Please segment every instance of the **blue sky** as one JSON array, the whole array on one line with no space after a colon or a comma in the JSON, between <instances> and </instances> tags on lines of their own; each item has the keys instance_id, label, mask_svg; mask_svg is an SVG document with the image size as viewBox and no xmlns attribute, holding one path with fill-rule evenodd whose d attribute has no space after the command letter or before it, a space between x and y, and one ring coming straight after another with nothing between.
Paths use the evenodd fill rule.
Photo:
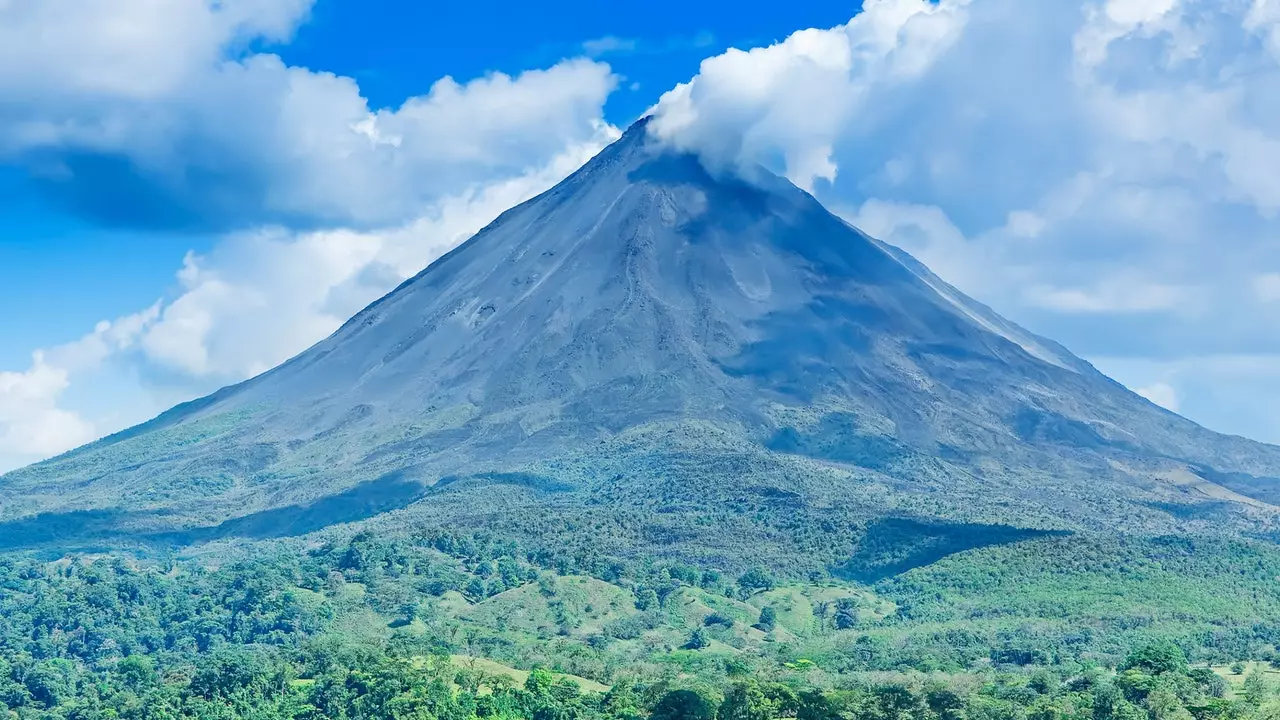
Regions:
<instances>
[{"instance_id":1,"label":"blue sky","mask_svg":"<svg viewBox=\"0 0 1280 720\"><path fill-rule=\"evenodd\" d=\"M291 42L277 49L289 64L324 69L355 78L367 98L376 106L393 106L424 91L443 74L465 79L493 71L515 74L530 68L545 67L584 51L583 44L612 37L622 41L616 50L601 53L619 74L641 85L638 92L618 93L609 99L605 115L618 124L634 119L669 88L694 76L701 60L730 46L751 47L770 44L803 27L828 27L848 21L859 3L828 0L800 3L769 3L747 10L741 4L658 0L633 8L583 0L536 3L415 3L402 0L320 0Z\"/></svg>"},{"instance_id":2,"label":"blue sky","mask_svg":"<svg viewBox=\"0 0 1280 720\"><path fill-rule=\"evenodd\" d=\"M1033 330L1053 337L1151 399L1219 430L1280 442L1280 216L1280 3L1276 0L886 0L742 5L661 0L630 8L583 2L436 5L392 0L82 0L15 0L0 7L0 470L38 459L151 416L168 406L262 371L298 352L505 209L556 182L653 106L661 141L701 154L708 163L764 162L867 231L905 247L959 287Z\"/></svg>"}]
</instances>

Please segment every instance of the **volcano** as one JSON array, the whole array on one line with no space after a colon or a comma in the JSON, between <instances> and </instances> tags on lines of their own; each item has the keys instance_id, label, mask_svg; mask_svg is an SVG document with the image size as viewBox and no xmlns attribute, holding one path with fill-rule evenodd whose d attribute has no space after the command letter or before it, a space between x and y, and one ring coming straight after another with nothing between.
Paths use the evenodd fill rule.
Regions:
<instances>
[{"instance_id":1,"label":"volcano","mask_svg":"<svg viewBox=\"0 0 1280 720\"><path fill-rule=\"evenodd\" d=\"M950 534L1005 538L1043 532L1268 533L1280 502L1280 448L1215 434L1130 392L1054 342L1020 328L946 284L911 257L856 230L792 184L761 169L722 175L651 140L644 120L557 187L513 209L296 358L256 378L172 410L148 423L0 479L0 545L166 543L183 545L227 538L296 535L350 523L382 529L477 528L547 547L608 555L658 554L729 566L759 563L805 569L839 565L869 527L947 528Z\"/></svg>"}]
</instances>

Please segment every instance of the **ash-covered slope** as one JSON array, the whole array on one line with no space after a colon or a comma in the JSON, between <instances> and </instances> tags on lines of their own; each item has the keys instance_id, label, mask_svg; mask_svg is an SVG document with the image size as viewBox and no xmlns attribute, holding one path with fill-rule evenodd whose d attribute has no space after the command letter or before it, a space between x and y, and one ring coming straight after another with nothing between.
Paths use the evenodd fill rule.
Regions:
<instances>
[{"instance_id":1,"label":"ash-covered slope","mask_svg":"<svg viewBox=\"0 0 1280 720\"><path fill-rule=\"evenodd\" d=\"M1072 529L1115 526L1157 532L1200 526L1252 531L1268 526L1280 491L1280 448L1217 435L1133 395L1054 343L1026 332L950 287L913 259L852 229L794 186L762 171L752 179L712 176L695 158L653 148L643 123L548 193L517 207L302 355L257 378L174 410L150 423L0 480L0 518L15 546L72 532L104 539L126 533L180 539L300 532L409 505L393 516L395 524L466 524L548 538L544 523L603 522L613 552L669 541L678 553L713 557L724 550L719 534L758 538L763 557L821 539L794 525L824 524L836 544L842 528L887 516Z\"/></svg>"}]
</instances>

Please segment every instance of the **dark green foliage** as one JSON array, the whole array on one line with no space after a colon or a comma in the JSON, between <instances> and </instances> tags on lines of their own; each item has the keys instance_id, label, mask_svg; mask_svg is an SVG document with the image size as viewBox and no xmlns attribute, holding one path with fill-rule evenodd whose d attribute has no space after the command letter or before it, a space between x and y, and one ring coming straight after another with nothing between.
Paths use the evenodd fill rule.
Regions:
<instances>
[{"instance_id":1,"label":"dark green foliage","mask_svg":"<svg viewBox=\"0 0 1280 720\"><path fill-rule=\"evenodd\" d=\"M651 588L645 587L636 593L636 600L635 605L638 610L648 610L657 607L659 601L656 592Z\"/></svg>"},{"instance_id":2,"label":"dark green foliage","mask_svg":"<svg viewBox=\"0 0 1280 720\"><path fill-rule=\"evenodd\" d=\"M781 714L781 703L767 693L755 681L735 684L726 695L718 711L718 720L773 720Z\"/></svg>"},{"instance_id":3,"label":"dark green foliage","mask_svg":"<svg viewBox=\"0 0 1280 720\"><path fill-rule=\"evenodd\" d=\"M1242 687L1242 697L1247 705L1255 708L1260 706L1270 693L1270 688L1265 678L1260 670L1256 669L1246 677Z\"/></svg>"},{"instance_id":4,"label":"dark green foliage","mask_svg":"<svg viewBox=\"0 0 1280 720\"><path fill-rule=\"evenodd\" d=\"M1166 640L1149 644L1130 654L1120 667L1121 671L1135 669L1154 675L1166 673L1185 673L1187 669L1187 659L1181 648Z\"/></svg>"},{"instance_id":5,"label":"dark green foliage","mask_svg":"<svg viewBox=\"0 0 1280 720\"><path fill-rule=\"evenodd\" d=\"M681 689L666 693L655 706L650 716L651 720L715 720L717 708L715 703L705 693L692 689Z\"/></svg>"},{"instance_id":6,"label":"dark green foliage","mask_svg":"<svg viewBox=\"0 0 1280 720\"><path fill-rule=\"evenodd\" d=\"M836 601L834 617L834 627L839 630L850 629L856 627L858 621L856 600L849 598L841 598Z\"/></svg>"},{"instance_id":7,"label":"dark green foliage","mask_svg":"<svg viewBox=\"0 0 1280 720\"><path fill-rule=\"evenodd\" d=\"M776 586L776 581L773 575L766 569L758 567L749 570L739 577L738 584L741 589L747 593L771 589Z\"/></svg>"},{"instance_id":8,"label":"dark green foliage","mask_svg":"<svg viewBox=\"0 0 1280 720\"><path fill-rule=\"evenodd\" d=\"M761 609L759 619L755 627L765 632L772 632L776 626L777 621L776 612L773 607L767 606Z\"/></svg>"},{"instance_id":9,"label":"dark green foliage","mask_svg":"<svg viewBox=\"0 0 1280 720\"><path fill-rule=\"evenodd\" d=\"M693 631L684 647L691 650L700 650L707 647L711 644L702 628L698 628Z\"/></svg>"}]
</instances>

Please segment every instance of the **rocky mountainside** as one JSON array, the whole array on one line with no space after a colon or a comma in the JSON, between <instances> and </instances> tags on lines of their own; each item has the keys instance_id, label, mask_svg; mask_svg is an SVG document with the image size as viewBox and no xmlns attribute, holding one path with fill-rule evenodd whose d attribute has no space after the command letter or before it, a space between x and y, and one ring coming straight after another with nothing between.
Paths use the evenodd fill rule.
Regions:
<instances>
[{"instance_id":1,"label":"rocky mountainside","mask_svg":"<svg viewBox=\"0 0 1280 720\"><path fill-rule=\"evenodd\" d=\"M151 422L0 479L0 547L131 542L191 543L220 538L295 535L351 520L386 528L479 527L559 547L608 554L656 553L730 565L756 561L801 568L836 567L855 556L870 527L917 528L920 538L1010 538L1027 531L1268 534L1280 501L1280 448L1212 433L1133 394L1063 348L1017 327L943 282L911 257L852 228L788 182L761 170L749 178L712 175L695 158L655 147L643 122L554 189L516 208L291 361L257 378L172 410Z\"/></svg>"}]
</instances>

